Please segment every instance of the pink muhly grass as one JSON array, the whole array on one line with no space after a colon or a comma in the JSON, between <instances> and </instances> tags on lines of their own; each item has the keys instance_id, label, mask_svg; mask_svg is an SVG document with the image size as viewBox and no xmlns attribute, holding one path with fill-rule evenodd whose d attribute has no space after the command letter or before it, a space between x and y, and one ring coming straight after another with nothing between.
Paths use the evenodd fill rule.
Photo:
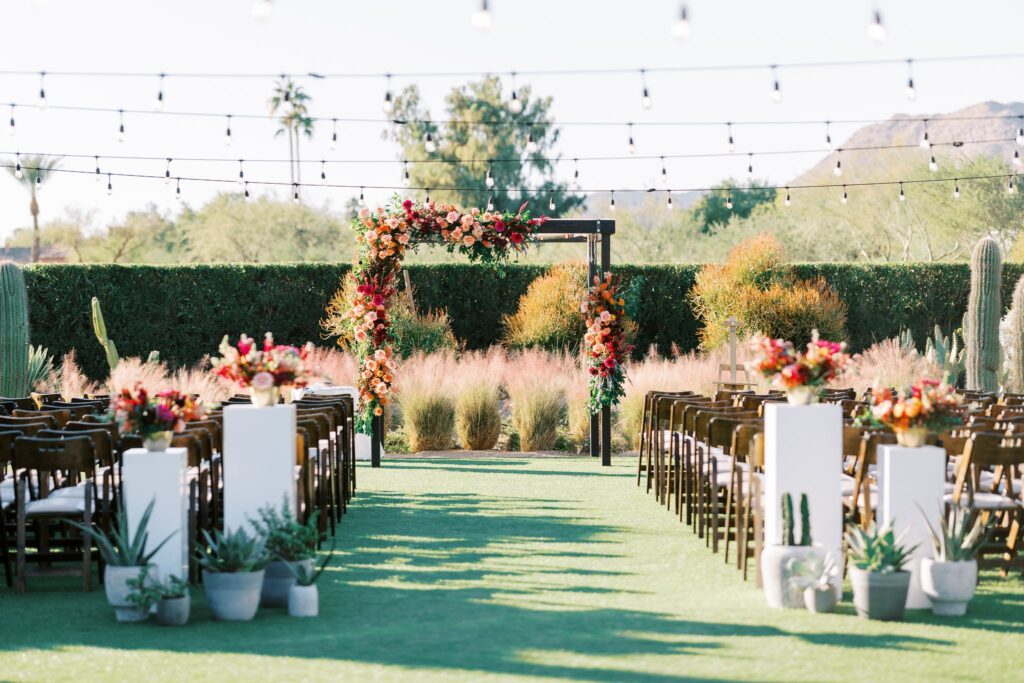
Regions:
<instances>
[{"instance_id":1,"label":"pink muhly grass","mask_svg":"<svg viewBox=\"0 0 1024 683\"><path fill-rule=\"evenodd\" d=\"M902 345L897 338L882 340L871 346L862 353L854 356L845 373L834 383L840 387L852 387L859 395L869 388L882 387L893 387L900 388L909 386L922 378L941 379L941 369L915 350Z\"/></svg>"},{"instance_id":2,"label":"pink muhly grass","mask_svg":"<svg viewBox=\"0 0 1024 683\"><path fill-rule=\"evenodd\" d=\"M100 386L88 378L81 370L77 363L76 353L73 349L63 356L60 370L56 374L56 388L60 391L63 401L68 401L72 398L83 398L86 394L99 393Z\"/></svg>"}]
</instances>

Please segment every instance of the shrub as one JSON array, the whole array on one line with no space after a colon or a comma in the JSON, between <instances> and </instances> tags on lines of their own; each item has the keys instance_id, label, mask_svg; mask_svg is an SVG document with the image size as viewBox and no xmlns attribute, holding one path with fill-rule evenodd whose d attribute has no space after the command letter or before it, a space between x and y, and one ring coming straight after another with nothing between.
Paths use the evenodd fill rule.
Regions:
<instances>
[{"instance_id":1,"label":"shrub","mask_svg":"<svg viewBox=\"0 0 1024 683\"><path fill-rule=\"evenodd\" d=\"M403 365L396 381L396 398L401 414L403 429L413 452L432 450L446 450L452 447L455 419L455 404L448 385L455 373L453 356L449 353L436 353L431 355L415 354Z\"/></svg>"},{"instance_id":2,"label":"shrub","mask_svg":"<svg viewBox=\"0 0 1024 683\"><path fill-rule=\"evenodd\" d=\"M472 450L488 450L495 447L501 434L502 418L500 407L501 393L501 377L505 362L504 351L495 347L485 353L475 352L463 355L458 362L458 375L461 384L456 403L456 429L460 443L464 448Z\"/></svg>"},{"instance_id":3,"label":"shrub","mask_svg":"<svg viewBox=\"0 0 1024 683\"><path fill-rule=\"evenodd\" d=\"M524 295L520 297L516 314L503 317L505 344L511 348L520 349L537 347L551 351L568 350L575 353L586 330L584 317L579 308L586 289L586 267L579 263L566 263L553 266L549 272L533 281Z\"/></svg>"},{"instance_id":4,"label":"shrub","mask_svg":"<svg viewBox=\"0 0 1024 683\"><path fill-rule=\"evenodd\" d=\"M745 336L761 333L790 340L799 346L807 344L815 327L824 339L844 339L847 313L846 306L824 279L799 280L786 261L781 245L770 235L761 235L737 246L730 253L724 265L707 265L699 272L689 298L696 314L704 324L700 332L701 348L713 350L728 340L728 319L736 318L738 334Z\"/></svg>"},{"instance_id":5,"label":"shrub","mask_svg":"<svg viewBox=\"0 0 1024 683\"><path fill-rule=\"evenodd\" d=\"M506 389L512 402L512 425L519 436L520 446L523 451L551 450L555 444L565 409L565 391L563 379L565 375L564 356L553 356L535 349L510 356L505 378Z\"/></svg>"}]
</instances>

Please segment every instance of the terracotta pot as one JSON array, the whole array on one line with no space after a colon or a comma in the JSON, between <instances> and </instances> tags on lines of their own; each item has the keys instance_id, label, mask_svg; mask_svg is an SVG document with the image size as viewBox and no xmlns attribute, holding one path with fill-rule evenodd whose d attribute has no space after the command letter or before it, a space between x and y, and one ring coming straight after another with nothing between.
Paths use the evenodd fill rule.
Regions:
<instances>
[{"instance_id":1,"label":"terracotta pot","mask_svg":"<svg viewBox=\"0 0 1024 683\"><path fill-rule=\"evenodd\" d=\"M788 389L786 393L787 402L791 405L810 405L818 402L819 396L819 392L817 387L803 385Z\"/></svg>"},{"instance_id":2,"label":"terracotta pot","mask_svg":"<svg viewBox=\"0 0 1024 683\"><path fill-rule=\"evenodd\" d=\"M917 448L925 445L929 431L926 427L912 427L902 430L895 431L897 443L901 446L909 448Z\"/></svg>"},{"instance_id":3,"label":"terracotta pot","mask_svg":"<svg viewBox=\"0 0 1024 683\"><path fill-rule=\"evenodd\" d=\"M854 597L854 604L858 615L862 618L889 621L902 621L911 576L910 572L900 571L884 574L869 572L852 566L849 571Z\"/></svg>"},{"instance_id":4,"label":"terracotta pot","mask_svg":"<svg viewBox=\"0 0 1024 683\"><path fill-rule=\"evenodd\" d=\"M920 564L920 578L922 591L926 594L932 603L932 610L935 615L948 616L961 616L966 613L967 607L975 592L977 581L977 561L939 562L932 558L923 558Z\"/></svg>"}]
</instances>

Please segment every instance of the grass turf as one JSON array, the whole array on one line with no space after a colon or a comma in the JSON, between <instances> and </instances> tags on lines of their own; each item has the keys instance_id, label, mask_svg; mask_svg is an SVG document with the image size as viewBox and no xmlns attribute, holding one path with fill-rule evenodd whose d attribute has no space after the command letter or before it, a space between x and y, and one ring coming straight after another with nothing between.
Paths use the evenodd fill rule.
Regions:
<instances>
[{"instance_id":1,"label":"grass turf","mask_svg":"<svg viewBox=\"0 0 1024 683\"><path fill-rule=\"evenodd\" d=\"M0 680L80 681L391 680L489 681L535 679L607 682L698 680L732 681L1009 680L1020 677L1020 635L1024 629L1024 580L987 575L965 619L940 619L916 611L903 623L867 622L854 617L848 596L834 616L767 609L760 593L636 487L633 459L619 459L608 469L587 458L459 460L390 459L381 470L360 469L360 494L338 531L338 557L321 581L321 617L310 620L290 619L283 610L262 610L254 622L238 624L212 622L199 590L194 591L193 623L182 629L116 622L100 591L82 594L73 580L34 580L27 594L0 591Z\"/></svg>"}]
</instances>

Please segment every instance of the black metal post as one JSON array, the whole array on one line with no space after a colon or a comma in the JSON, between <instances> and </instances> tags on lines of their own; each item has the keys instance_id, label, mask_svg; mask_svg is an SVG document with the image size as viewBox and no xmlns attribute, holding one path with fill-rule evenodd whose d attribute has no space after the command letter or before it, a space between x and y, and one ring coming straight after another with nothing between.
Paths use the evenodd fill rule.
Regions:
<instances>
[{"instance_id":1,"label":"black metal post","mask_svg":"<svg viewBox=\"0 0 1024 683\"><path fill-rule=\"evenodd\" d=\"M601 412L601 456L602 466L611 466L611 406L603 406ZM601 269L600 274L603 278L605 272L610 272L611 248L610 242L611 234L601 234L600 235L601 245ZM597 221L598 232L601 233L601 222Z\"/></svg>"},{"instance_id":2,"label":"black metal post","mask_svg":"<svg viewBox=\"0 0 1024 683\"><path fill-rule=\"evenodd\" d=\"M383 422L383 416L374 416L371 422L371 466L377 468L381 466L381 444L384 431Z\"/></svg>"},{"instance_id":3,"label":"black metal post","mask_svg":"<svg viewBox=\"0 0 1024 683\"><path fill-rule=\"evenodd\" d=\"M594 277L599 274L597 259L597 236L592 234L587 236L588 256L588 287L592 285ZM600 424L599 415L592 413L590 417L590 453L591 457L598 457L600 450Z\"/></svg>"}]
</instances>

